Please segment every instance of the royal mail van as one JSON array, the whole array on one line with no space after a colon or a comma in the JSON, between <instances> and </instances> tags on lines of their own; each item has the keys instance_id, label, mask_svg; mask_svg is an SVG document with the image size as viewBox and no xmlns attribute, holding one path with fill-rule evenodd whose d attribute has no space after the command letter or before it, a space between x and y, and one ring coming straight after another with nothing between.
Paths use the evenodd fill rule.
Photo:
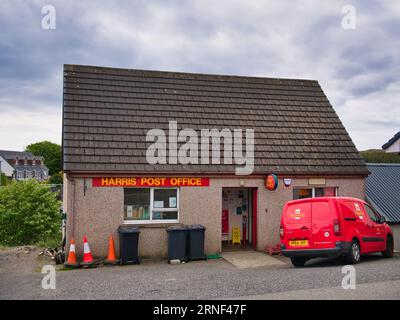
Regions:
<instances>
[{"instance_id":1,"label":"royal mail van","mask_svg":"<svg viewBox=\"0 0 400 320\"><path fill-rule=\"evenodd\" d=\"M287 202L282 213L280 232L282 254L291 258L292 264L297 267L304 266L308 259L320 257L345 257L349 264L359 263L361 255L380 251L384 257L393 257L393 235L389 225L385 223L385 219L374 211L366 202L355 198L335 197L320 197L296 200Z\"/></svg>"}]
</instances>

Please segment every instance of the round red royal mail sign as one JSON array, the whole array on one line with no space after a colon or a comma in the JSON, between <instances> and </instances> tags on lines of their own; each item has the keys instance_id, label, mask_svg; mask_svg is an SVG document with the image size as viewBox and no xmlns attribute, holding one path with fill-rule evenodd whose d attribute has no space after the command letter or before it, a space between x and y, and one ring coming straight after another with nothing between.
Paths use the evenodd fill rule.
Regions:
<instances>
[{"instance_id":1,"label":"round red royal mail sign","mask_svg":"<svg viewBox=\"0 0 400 320\"><path fill-rule=\"evenodd\" d=\"M274 174L270 174L266 177L265 184L266 188L271 191L273 191L277 189L278 185L278 179L276 175Z\"/></svg>"}]
</instances>

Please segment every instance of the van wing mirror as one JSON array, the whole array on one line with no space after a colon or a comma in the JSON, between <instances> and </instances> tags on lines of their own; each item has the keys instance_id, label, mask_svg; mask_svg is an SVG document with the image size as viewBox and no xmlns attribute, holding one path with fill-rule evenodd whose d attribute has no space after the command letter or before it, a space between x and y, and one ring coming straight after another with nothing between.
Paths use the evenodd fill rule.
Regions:
<instances>
[{"instance_id":1,"label":"van wing mirror","mask_svg":"<svg viewBox=\"0 0 400 320\"><path fill-rule=\"evenodd\" d=\"M383 224L383 223L387 222L386 221L385 217L381 216L379 218L379 223Z\"/></svg>"}]
</instances>

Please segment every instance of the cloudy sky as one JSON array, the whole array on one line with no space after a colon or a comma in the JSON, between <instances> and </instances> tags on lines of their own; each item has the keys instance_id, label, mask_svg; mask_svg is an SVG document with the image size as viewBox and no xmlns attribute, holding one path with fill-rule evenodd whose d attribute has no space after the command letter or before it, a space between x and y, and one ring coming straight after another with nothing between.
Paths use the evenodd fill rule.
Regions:
<instances>
[{"instance_id":1,"label":"cloudy sky","mask_svg":"<svg viewBox=\"0 0 400 320\"><path fill-rule=\"evenodd\" d=\"M290 78L302 78L318 80L359 149L378 148L400 130L400 0L359 1L277 0L176 1L136 0L126 1L0 0L0 149L21 150L30 143L46 139L61 144L62 76L63 63L98 65L128 68ZM56 30L42 29L43 5L54 5L56 16ZM341 22L349 22L342 10L345 5L352 5L356 10L355 29L344 29Z\"/></svg>"}]
</instances>

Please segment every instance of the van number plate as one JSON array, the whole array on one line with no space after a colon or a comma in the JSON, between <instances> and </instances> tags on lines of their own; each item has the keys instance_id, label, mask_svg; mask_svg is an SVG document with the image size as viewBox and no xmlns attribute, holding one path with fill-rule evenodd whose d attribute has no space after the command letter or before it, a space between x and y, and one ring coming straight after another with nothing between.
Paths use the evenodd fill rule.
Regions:
<instances>
[{"instance_id":1,"label":"van number plate","mask_svg":"<svg viewBox=\"0 0 400 320\"><path fill-rule=\"evenodd\" d=\"M293 247L302 246L308 246L308 240L292 240L294 241L289 241L289 245Z\"/></svg>"}]
</instances>

